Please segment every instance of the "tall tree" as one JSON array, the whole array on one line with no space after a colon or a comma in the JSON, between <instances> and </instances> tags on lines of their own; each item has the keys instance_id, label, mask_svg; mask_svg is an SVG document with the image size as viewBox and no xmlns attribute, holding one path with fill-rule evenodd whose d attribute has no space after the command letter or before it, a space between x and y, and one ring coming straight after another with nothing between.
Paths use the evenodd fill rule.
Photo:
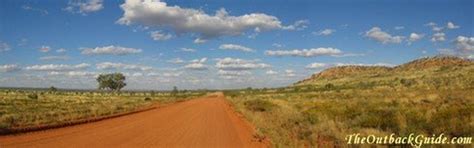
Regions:
<instances>
[{"instance_id":1,"label":"tall tree","mask_svg":"<svg viewBox=\"0 0 474 148\"><path fill-rule=\"evenodd\" d=\"M108 74L101 74L97 77L97 81L99 84L99 89L108 89L116 91L120 91L122 88L126 86L125 79L127 78L121 73L112 73Z\"/></svg>"}]
</instances>

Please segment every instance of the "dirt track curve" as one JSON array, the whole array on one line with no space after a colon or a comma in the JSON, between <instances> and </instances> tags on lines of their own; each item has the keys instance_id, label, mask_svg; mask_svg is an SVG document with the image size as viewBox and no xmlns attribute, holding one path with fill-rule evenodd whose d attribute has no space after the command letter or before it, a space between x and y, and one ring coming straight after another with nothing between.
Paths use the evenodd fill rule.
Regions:
<instances>
[{"instance_id":1,"label":"dirt track curve","mask_svg":"<svg viewBox=\"0 0 474 148\"><path fill-rule=\"evenodd\" d=\"M247 122L238 117L226 101L222 93L216 93L216 94L179 103L152 110L96 122L68 127L16 135L4 136L0 136L0 147L86 147L90 148L95 147L207 147L266 147L266 144L257 141L253 138L254 130Z\"/></svg>"}]
</instances>

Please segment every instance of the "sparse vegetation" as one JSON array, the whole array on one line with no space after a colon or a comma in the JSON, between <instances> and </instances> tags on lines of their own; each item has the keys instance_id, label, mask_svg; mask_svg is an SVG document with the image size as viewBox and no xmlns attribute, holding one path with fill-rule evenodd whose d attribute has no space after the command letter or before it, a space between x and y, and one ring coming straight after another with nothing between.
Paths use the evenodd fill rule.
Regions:
<instances>
[{"instance_id":1,"label":"sparse vegetation","mask_svg":"<svg viewBox=\"0 0 474 148\"><path fill-rule=\"evenodd\" d=\"M96 118L120 113L129 112L148 107L155 103L161 104L165 104L188 99L206 94L200 91L190 91L171 95L171 92L114 92L92 91L67 91L59 90L54 93L48 93L51 89L39 90L0 89L0 129L25 128L34 127L44 125L54 125L78 120Z\"/></svg>"},{"instance_id":2,"label":"sparse vegetation","mask_svg":"<svg viewBox=\"0 0 474 148\"><path fill-rule=\"evenodd\" d=\"M226 91L227 98L234 104L235 108L257 127L258 132L270 138L272 143L276 147L325 147L344 146L345 136L352 133L371 134L384 136L393 133L400 135L407 135L411 133L430 135L443 133L449 136L471 136L474 131L474 96L474 65L472 61L449 57L434 57L414 61L394 68L349 66L338 68L332 68L315 75L308 79L286 88L241 90ZM272 104L269 110L259 108L265 108L266 104Z\"/></svg>"}]
</instances>

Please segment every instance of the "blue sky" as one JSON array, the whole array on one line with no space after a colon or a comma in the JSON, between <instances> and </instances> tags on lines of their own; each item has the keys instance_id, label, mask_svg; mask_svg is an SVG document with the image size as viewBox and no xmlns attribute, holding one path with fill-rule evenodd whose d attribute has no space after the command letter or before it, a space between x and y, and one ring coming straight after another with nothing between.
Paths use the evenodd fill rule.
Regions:
<instances>
[{"instance_id":1,"label":"blue sky","mask_svg":"<svg viewBox=\"0 0 474 148\"><path fill-rule=\"evenodd\" d=\"M403 63L420 57L447 54L473 59L474 42L473 33L473 1L468 0L418 1L414 0L391 1L368 0L360 1L255 1L251 0L235 1L228 0L160 1L140 1L136 0L120 1L85 0L58 1L52 0L5 0L0 2L0 86L11 87L48 87L52 85L63 88L83 88L90 89L96 87L95 76L100 73L115 72L122 72L127 75L128 89L171 89L173 85L185 89L210 88L278 87L288 85L329 67L343 65L382 65L391 66Z\"/></svg>"}]
</instances>

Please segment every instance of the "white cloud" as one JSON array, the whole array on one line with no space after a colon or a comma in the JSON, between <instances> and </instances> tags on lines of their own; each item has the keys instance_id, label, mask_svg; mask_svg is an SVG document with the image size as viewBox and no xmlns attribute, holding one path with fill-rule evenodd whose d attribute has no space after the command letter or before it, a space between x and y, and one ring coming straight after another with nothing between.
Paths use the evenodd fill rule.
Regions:
<instances>
[{"instance_id":1,"label":"white cloud","mask_svg":"<svg viewBox=\"0 0 474 148\"><path fill-rule=\"evenodd\" d=\"M393 64L385 63L376 63L372 64L360 63L336 63L332 65L335 66L386 66L391 67L395 66Z\"/></svg>"},{"instance_id":2,"label":"white cloud","mask_svg":"<svg viewBox=\"0 0 474 148\"><path fill-rule=\"evenodd\" d=\"M41 60L67 60L71 58L68 56L44 56L42 57L38 58Z\"/></svg>"},{"instance_id":3,"label":"white cloud","mask_svg":"<svg viewBox=\"0 0 474 148\"><path fill-rule=\"evenodd\" d=\"M90 55L124 55L141 53L143 51L140 49L130 48L118 46L111 45L109 46L100 47L92 48L83 48L81 54Z\"/></svg>"},{"instance_id":4,"label":"white cloud","mask_svg":"<svg viewBox=\"0 0 474 148\"><path fill-rule=\"evenodd\" d=\"M470 37L458 36L454 41L455 44L458 49L462 51L469 51L474 52L474 37Z\"/></svg>"},{"instance_id":5,"label":"white cloud","mask_svg":"<svg viewBox=\"0 0 474 148\"><path fill-rule=\"evenodd\" d=\"M74 1L70 0L67 7L63 8L63 10L73 13L80 13L84 15L87 13L95 12L100 10L104 8L103 4L103 0L84 0Z\"/></svg>"},{"instance_id":6,"label":"white cloud","mask_svg":"<svg viewBox=\"0 0 474 148\"><path fill-rule=\"evenodd\" d=\"M227 58L220 59L216 59L217 61L215 67L222 70L233 70L237 71L241 70L245 70L260 69L272 67L270 65L263 63L259 63L258 60L247 60L243 59L226 57Z\"/></svg>"},{"instance_id":7,"label":"white cloud","mask_svg":"<svg viewBox=\"0 0 474 148\"><path fill-rule=\"evenodd\" d=\"M11 50L10 46L6 43L1 41L0 42L0 52L8 51Z\"/></svg>"},{"instance_id":8,"label":"white cloud","mask_svg":"<svg viewBox=\"0 0 474 148\"><path fill-rule=\"evenodd\" d=\"M315 62L317 63L312 63L306 66L306 68L311 69L315 69L327 67L328 65L324 63L319 63Z\"/></svg>"},{"instance_id":9,"label":"white cloud","mask_svg":"<svg viewBox=\"0 0 474 148\"><path fill-rule=\"evenodd\" d=\"M309 24L309 21L307 20L299 20L295 22L291 25L287 26L283 26L282 29L285 30L300 31L306 29L308 24Z\"/></svg>"},{"instance_id":10,"label":"white cloud","mask_svg":"<svg viewBox=\"0 0 474 148\"><path fill-rule=\"evenodd\" d=\"M48 11L43 9L31 7L31 6L24 5L23 7L22 5L22 9L30 11L35 11L41 13L41 15L47 15L50 13Z\"/></svg>"},{"instance_id":11,"label":"white cloud","mask_svg":"<svg viewBox=\"0 0 474 148\"><path fill-rule=\"evenodd\" d=\"M179 58L173 58L175 59L171 59L167 61L168 63L179 64L184 63L184 60L183 60Z\"/></svg>"},{"instance_id":12,"label":"white cloud","mask_svg":"<svg viewBox=\"0 0 474 148\"><path fill-rule=\"evenodd\" d=\"M369 30L370 31L365 32L365 36L382 43L384 44L389 43L401 43L402 41L405 37L401 36L393 36L388 33L383 31L378 27L374 27Z\"/></svg>"},{"instance_id":13,"label":"white cloud","mask_svg":"<svg viewBox=\"0 0 474 148\"><path fill-rule=\"evenodd\" d=\"M438 32L442 31L444 28L442 27L433 26L432 29L433 31Z\"/></svg>"},{"instance_id":14,"label":"white cloud","mask_svg":"<svg viewBox=\"0 0 474 148\"><path fill-rule=\"evenodd\" d=\"M430 23L425 24L425 26L429 26L432 27L437 25L437 24L433 22L428 22Z\"/></svg>"},{"instance_id":15,"label":"white cloud","mask_svg":"<svg viewBox=\"0 0 474 148\"><path fill-rule=\"evenodd\" d=\"M272 45L273 47L277 47L278 48L283 47L283 45L278 43L273 43Z\"/></svg>"},{"instance_id":16,"label":"white cloud","mask_svg":"<svg viewBox=\"0 0 474 148\"><path fill-rule=\"evenodd\" d=\"M164 75L162 76L167 77L177 77L181 76L183 72L166 72L162 74Z\"/></svg>"},{"instance_id":17,"label":"white cloud","mask_svg":"<svg viewBox=\"0 0 474 148\"><path fill-rule=\"evenodd\" d=\"M66 49L62 48L58 49L55 51L58 53L63 53L67 51Z\"/></svg>"},{"instance_id":18,"label":"white cloud","mask_svg":"<svg viewBox=\"0 0 474 148\"><path fill-rule=\"evenodd\" d=\"M269 75L273 75L278 74L278 72L271 70L266 71L266 74Z\"/></svg>"},{"instance_id":19,"label":"white cloud","mask_svg":"<svg viewBox=\"0 0 474 148\"><path fill-rule=\"evenodd\" d=\"M442 49L437 49L438 52L443 55L457 55L457 54L453 49L445 48L440 48Z\"/></svg>"},{"instance_id":20,"label":"white cloud","mask_svg":"<svg viewBox=\"0 0 474 148\"><path fill-rule=\"evenodd\" d=\"M153 69L152 67L148 66L139 65L131 64L115 63L109 62L104 62L96 64L96 68L100 70L109 70L113 69L118 70L122 69L123 70L130 70L137 71L135 70L144 71L148 71Z\"/></svg>"},{"instance_id":21,"label":"white cloud","mask_svg":"<svg viewBox=\"0 0 474 148\"><path fill-rule=\"evenodd\" d=\"M461 27L456 25L452 22L448 22L446 27L449 29L456 29Z\"/></svg>"},{"instance_id":22,"label":"white cloud","mask_svg":"<svg viewBox=\"0 0 474 148\"><path fill-rule=\"evenodd\" d=\"M74 71L87 69L91 65L86 63L81 63L81 64L74 65L60 64L55 64L37 65L29 66L25 68L26 70L41 71Z\"/></svg>"},{"instance_id":23,"label":"white cloud","mask_svg":"<svg viewBox=\"0 0 474 148\"><path fill-rule=\"evenodd\" d=\"M333 55L331 56L338 57L355 57L362 56L366 56L366 54L364 53L342 53L344 54Z\"/></svg>"},{"instance_id":24,"label":"white cloud","mask_svg":"<svg viewBox=\"0 0 474 148\"><path fill-rule=\"evenodd\" d=\"M44 45L38 49L40 50L38 51L43 52L48 52L52 49L48 46L44 46Z\"/></svg>"},{"instance_id":25,"label":"white cloud","mask_svg":"<svg viewBox=\"0 0 474 148\"><path fill-rule=\"evenodd\" d=\"M295 56L312 57L317 56L330 55L334 56L335 55L339 55L343 53L339 49L333 48L312 48L310 49L302 49L284 50L269 50L265 51L265 54L271 56Z\"/></svg>"},{"instance_id":26,"label":"white cloud","mask_svg":"<svg viewBox=\"0 0 474 148\"><path fill-rule=\"evenodd\" d=\"M151 36L153 40L158 41L163 41L168 40L174 37L173 36L172 34L166 34L161 32L163 31L152 31L151 33L150 31L150 36Z\"/></svg>"},{"instance_id":27,"label":"white cloud","mask_svg":"<svg viewBox=\"0 0 474 148\"><path fill-rule=\"evenodd\" d=\"M411 33L408 39L409 43L417 41L423 38L424 36L424 34Z\"/></svg>"},{"instance_id":28,"label":"white cloud","mask_svg":"<svg viewBox=\"0 0 474 148\"><path fill-rule=\"evenodd\" d=\"M204 64L207 60L207 58L200 58L202 59L197 59L191 60L189 64L185 65L184 68L194 70L207 70L208 68L208 66Z\"/></svg>"},{"instance_id":29,"label":"white cloud","mask_svg":"<svg viewBox=\"0 0 474 148\"><path fill-rule=\"evenodd\" d=\"M319 35L326 36L330 35L336 31L337 30L331 29L323 29L325 30L321 30L317 32L313 32L314 35Z\"/></svg>"},{"instance_id":30,"label":"white cloud","mask_svg":"<svg viewBox=\"0 0 474 148\"><path fill-rule=\"evenodd\" d=\"M56 71L52 71L48 73L48 75L57 76L61 76L78 77L83 77L85 76L94 77L98 74L96 72L80 71L68 71L62 72Z\"/></svg>"},{"instance_id":31,"label":"white cloud","mask_svg":"<svg viewBox=\"0 0 474 148\"><path fill-rule=\"evenodd\" d=\"M21 69L18 65L14 64L8 64L4 65L0 65L0 72L12 72L21 70Z\"/></svg>"},{"instance_id":32,"label":"white cloud","mask_svg":"<svg viewBox=\"0 0 474 148\"><path fill-rule=\"evenodd\" d=\"M249 71L244 70L242 71L235 71L229 70L231 71L225 70L219 70L218 73L219 75L224 76L240 76L253 74Z\"/></svg>"},{"instance_id":33,"label":"white cloud","mask_svg":"<svg viewBox=\"0 0 474 148\"><path fill-rule=\"evenodd\" d=\"M431 39L432 42L438 42L445 41L445 33L440 32L438 33L433 34L432 38Z\"/></svg>"},{"instance_id":34,"label":"white cloud","mask_svg":"<svg viewBox=\"0 0 474 148\"><path fill-rule=\"evenodd\" d=\"M394 29L397 30L401 30L405 28L404 26L395 26Z\"/></svg>"},{"instance_id":35,"label":"white cloud","mask_svg":"<svg viewBox=\"0 0 474 148\"><path fill-rule=\"evenodd\" d=\"M181 51L188 52L195 52L198 50L191 48L181 48Z\"/></svg>"},{"instance_id":36,"label":"white cloud","mask_svg":"<svg viewBox=\"0 0 474 148\"><path fill-rule=\"evenodd\" d=\"M228 50L235 50L247 52L253 52L255 51L251 48L246 47L241 45L231 44L223 44L219 46L219 49Z\"/></svg>"},{"instance_id":37,"label":"white cloud","mask_svg":"<svg viewBox=\"0 0 474 148\"><path fill-rule=\"evenodd\" d=\"M296 75L294 71L295 70L287 69L285 71L285 76L288 77L295 77Z\"/></svg>"},{"instance_id":38,"label":"white cloud","mask_svg":"<svg viewBox=\"0 0 474 148\"><path fill-rule=\"evenodd\" d=\"M232 16L223 8L216 11L215 15L210 15L201 10L189 8L182 8L178 6L170 6L165 2L157 0L127 0L120 6L124 12L123 16L116 22L125 25L139 24L145 26L168 27L174 30L177 34L188 33L192 33L198 35L194 43L201 43L213 38L216 38L222 36L231 36L242 35L244 32L252 30L258 32L284 28L283 27L277 17L261 13L254 13L237 16Z\"/></svg>"}]
</instances>

